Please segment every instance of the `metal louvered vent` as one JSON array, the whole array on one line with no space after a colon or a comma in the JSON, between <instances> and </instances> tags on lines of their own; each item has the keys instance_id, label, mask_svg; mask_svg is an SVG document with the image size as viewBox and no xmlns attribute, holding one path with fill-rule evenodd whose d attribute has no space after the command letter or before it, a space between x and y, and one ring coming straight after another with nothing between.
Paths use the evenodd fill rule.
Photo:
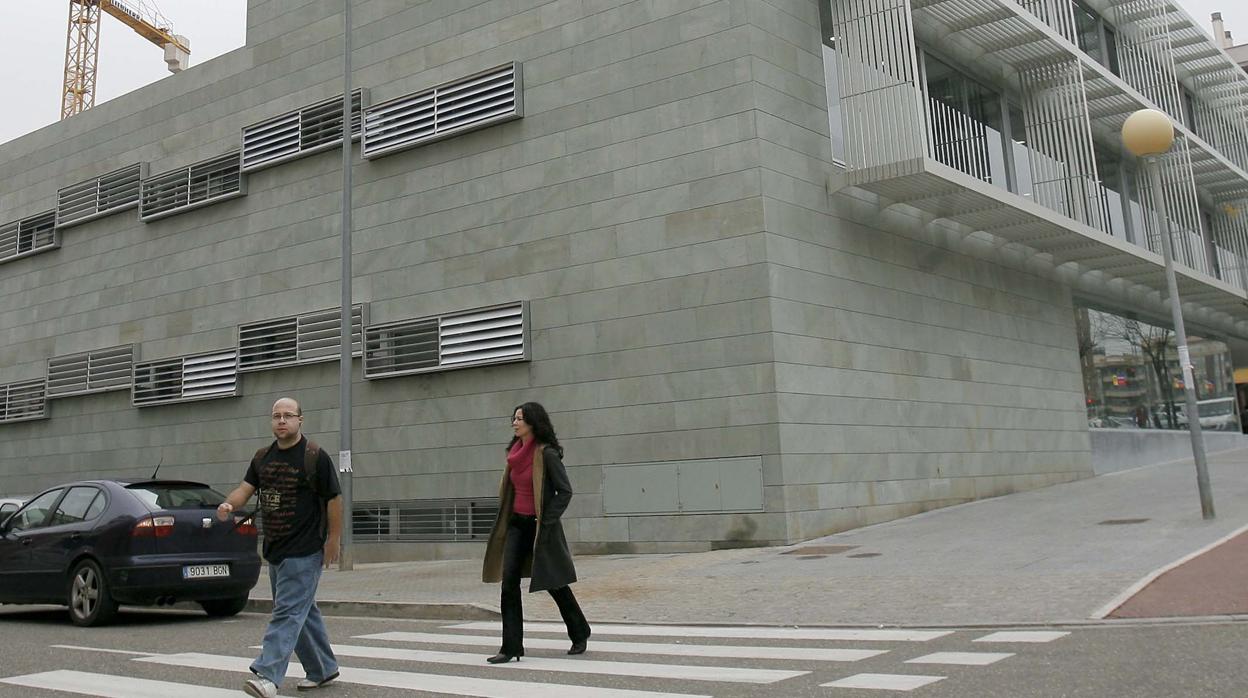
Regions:
<instances>
[{"instance_id":1,"label":"metal louvered vent","mask_svg":"<svg viewBox=\"0 0 1248 698\"><path fill-rule=\"evenodd\" d=\"M302 315L239 325L239 371L253 371L298 364L335 360L340 357L340 337L341 321L339 309L335 308ZM360 339L366 316L366 304L352 305L352 352L355 357L360 354Z\"/></svg>"},{"instance_id":2,"label":"metal louvered vent","mask_svg":"<svg viewBox=\"0 0 1248 698\"><path fill-rule=\"evenodd\" d=\"M401 97L365 109L362 154L364 158L377 157L461 133L518 118L523 116L522 64L512 62L426 90Z\"/></svg>"},{"instance_id":3,"label":"metal louvered vent","mask_svg":"<svg viewBox=\"0 0 1248 698\"><path fill-rule=\"evenodd\" d=\"M238 353L235 349L135 364L132 402L137 407L233 396L237 394Z\"/></svg>"},{"instance_id":4,"label":"metal louvered vent","mask_svg":"<svg viewBox=\"0 0 1248 698\"><path fill-rule=\"evenodd\" d=\"M341 145L342 97L338 96L243 128L243 146L241 156L242 172L250 172ZM352 91L352 139L360 136L361 114L366 95L362 88Z\"/></svg>"},{"instance_id":5,"label":"metal louvered vent","mask_svg":"<svg viewBox=\"0 0 1248 698\"><path fill-rule=\"evenodd\" d=\"M137 163L125 168L59 190L56 212L56 226L62 228L86 222L137 206L140 198L141 182L146 174L146 163Z\"/></svg>"},{"instance_id":6,"label":"metal louvered vent","mask_svg":"<svg viewBox=\"0 0 1248 698\"><path fill-rule=\"evenodd\" d=\"M239 365L240 371L260 370L295 363L297 359L297 318L285 318L239 325Z\"/></svg>"},{"instance_id":7,"label":"metal louvered vent","mask_svg":"<svg viewBox=\"0 0 1248 698\"><path fill-rule=\"evenodd\" d=\"M18 382L0 386L0 422L16 422L47 418L46 388L44 379L35 380Z\"/></svg>"},{"instance_id":8,"label":"metal louvered vent","mask_svg":"<svg viewBox=\"0 0 1248 698\"><path fill-rule=\"evenodd\" d=\"M47 394L49 399L126 388L131 386L134 350L133 344L52 358L48 360L47 373Z\"/></svg>"},{"instance_id":9,"label":"metal louvered vent","mask_svg":"<svg viewBox=\"0 0 1248 698\"><path fill-rule=\"evenodd\" d=\"M59 234L55 227L56 211L52 210L20 220L0 225L0 262L18 258L53 249L59 248L60 244Z\"/></svg>"},{"instance_id":10,"label":"metal louvered vent","mask_svg":"<svg viewBox=\"0 0 1248 698\"><path fill-rule=\"evenodd\" d=\"M443 317L441 322L440 351L443 366L462 364L478 364L525 359L525 322L523 304L514 304Z\"/></svg>"},{"instance_id":11,"label":"metal louvered vent","mask_svg":"<svg viewBox=\"0 0 1248 698\"><path fill-rule=\"evenodd\" d=\"M142 182L140 219L147 222L245 194L240 167L239 152L230 153L177 170L152 176Z\"/></svg>"},{"instance_id":12,"label":"metal louvered vent","mask_svg":"<svg viewBox=\"0 0 1248 698\"><path fill-rule=\"evenodd\" d=\"M380 378L481 365L528 360L527 322L527 302L519 302L464 312L368 327L365 332L364 378Z\"/></svg>"}]
</instances>

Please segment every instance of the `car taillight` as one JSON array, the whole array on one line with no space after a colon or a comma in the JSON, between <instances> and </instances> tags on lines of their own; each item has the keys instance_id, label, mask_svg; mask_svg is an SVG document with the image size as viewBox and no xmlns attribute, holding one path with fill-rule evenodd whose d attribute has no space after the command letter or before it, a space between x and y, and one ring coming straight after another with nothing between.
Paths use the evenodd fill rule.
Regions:
<instances>
[{"instance_id":1,"label":"car taillight","mask_svg":"<svg viewBox=\"0 0 1248 698\"><path fill-rule=\"evenodd\" d=\"M174 528L175 520L174 516L155 516L142 519L136 523L132 531L132 537L154 537L158 538L168 536L172 534Z\"/></svg>"},{"instance_id":2,"label":"car taillight","mask_svg":"<svg viewBox=\"0 0 1248 698\"><path fill-rule=\"evenodd\" d=\"M258 536L258 530L252 517L234 516L234 532L240 535L249 536Z\"/></svg>"}]
</instances>

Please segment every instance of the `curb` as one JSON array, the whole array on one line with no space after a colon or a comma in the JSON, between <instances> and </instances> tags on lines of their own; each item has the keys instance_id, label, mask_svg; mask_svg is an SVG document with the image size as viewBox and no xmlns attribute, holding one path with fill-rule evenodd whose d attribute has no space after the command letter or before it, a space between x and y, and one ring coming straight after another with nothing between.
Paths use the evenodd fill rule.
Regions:
<instances>
[{"instance_id":1,"label":"curb","mask_svg":"<svg viewBox=\"0 0 1248 698\"><path fill-rule=\"evenodd\" d=\"M347 601L317 600L317 606L325 615L340 616L372 617L431 620L495 621L501 619L501 612L473 603L434 603ZM268 614L272 612L273 604L272 599L249 599L244 611Z\"/></svg>"}]
</instances>

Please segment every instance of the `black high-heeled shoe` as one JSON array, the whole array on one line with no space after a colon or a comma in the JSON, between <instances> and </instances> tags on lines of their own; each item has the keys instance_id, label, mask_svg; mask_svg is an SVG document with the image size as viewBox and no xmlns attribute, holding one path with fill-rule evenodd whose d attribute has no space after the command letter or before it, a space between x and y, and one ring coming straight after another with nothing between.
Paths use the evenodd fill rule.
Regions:
<instances>
[{"instance_id":1,"label":"black high-heeled shoe","mask_svg":"<svg viewBox=\"0 0 1248 698\"><path fill-rule=\"evenodd\" d=\"M486 662L493 664L498 664L510 662L513 659L519 661L521 655L515 655L502 652L499 653L491 657L487 658Z\"/></svg>"},{"instance_id":2,"label":"black high-heeled shoe","mask_svg":"<svg viewBox=\"0 0 1248 698\"><path fill-rule=\"evenodd\" d=\"M568 655L579 655L585 653L587 648L587 638L573 642L570 648L567 652Z\"/></svg>"}]
</instances>

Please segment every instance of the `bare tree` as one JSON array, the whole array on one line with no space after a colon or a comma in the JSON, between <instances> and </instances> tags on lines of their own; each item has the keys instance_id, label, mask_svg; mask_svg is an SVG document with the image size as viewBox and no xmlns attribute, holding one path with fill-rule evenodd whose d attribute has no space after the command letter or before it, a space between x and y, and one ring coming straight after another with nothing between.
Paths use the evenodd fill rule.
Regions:
<instances>
[{"instance_id":1,"label":"bare tree","mask_svg":"<svg viewBox=\"0 0 1248 698\"><path fill-rule=\"evenodd\" d=\"M1106 335L1122 340L1145 356L1158 381L1161 397L1165 406L1165 413L1169 429L1178 429L1174 388L1167 356L1173 334L1171 330L1151 325L1135 320L1102 314L1104 328ZM1154 415L1154 423L1160 428L1159 419Z\"/></svg>"}]
</instances>

